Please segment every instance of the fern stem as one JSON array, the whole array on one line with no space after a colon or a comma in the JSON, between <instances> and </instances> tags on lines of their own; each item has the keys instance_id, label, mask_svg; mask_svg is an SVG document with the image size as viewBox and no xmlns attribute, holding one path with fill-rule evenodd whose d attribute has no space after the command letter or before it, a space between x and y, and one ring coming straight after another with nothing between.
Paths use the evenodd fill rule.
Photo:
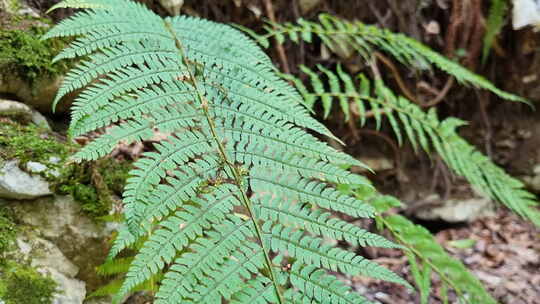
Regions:
<instances>
[{"instance_id":1,"label":"fern stem","mask_svg":"<svg viewBox=\"0 0 540 304\"><path fill-rule=\"evenodd\" d=\"M190 68L190 64L186 58L183 46L181 42L176 35L171 25L168 21L164 21L166 27L173 37L176 45L179 50L181 59L186 66L189 77L196 91L203 111L209 126L211 134L218 147L219 152L225 164L230 168L234 175L235 185L239 190L244 205L255 228L257 237L263 250L265 260L276 295L279 304L285 304L284 298L281 293L277 279L277 275L275 274L273 264L270 257L269 252L266 248L261 227L255 218L251 202L242 188L242 174L237 166L230 161L227 156L222 142L218 137L214 120L211 117L208 110L209 108L209 104L207 100L203 95L193 72Z\"/></svg>"},{"instance_id":2,"label":"fern stem","mask_svg":"<svg viewBox=\"0 0 540 304\"><path fill-rule=\"evenodd\" d=\"M391 224L386 221L382 215L378 215L377 218L378 221L382 222L386 229L388 229L396 239L415 255L419 257L423 262L427 264L438 274L442 281L449 285L457 294L459 298L464 300L468 303L471 303L464 295L460 288L453 284L452 280L447 277L442 270L441 270L433 263L427 258L423 256L421 252L420 252L404 240L398 232L394 230Z\"/></svg>"}]
</instances>

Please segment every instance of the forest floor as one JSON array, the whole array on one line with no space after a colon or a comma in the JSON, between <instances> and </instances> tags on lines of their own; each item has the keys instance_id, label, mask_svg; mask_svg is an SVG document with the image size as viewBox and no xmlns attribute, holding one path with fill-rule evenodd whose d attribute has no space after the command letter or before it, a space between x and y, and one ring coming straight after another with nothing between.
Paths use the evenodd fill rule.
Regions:
<instances>
[{"instance_id":1,"label":"forest floor","mask_svg":"<svg viewBox=\"0 0 540 304\"><path fill-rule=\"evenodd\" d=\"M511 213L503 209L499 209L493 216L482 218L470 224L444 229L436 233L436 239L446 248L449 253L463 262L469 270L477 276L488 290L500 303L515 304L533 304L540 303L540 274L538 262L540 249L538 229ZM411 294L404 288L398 288L394 285L362 278L352 283L359 290L364 291L367 296L382 303L406 304L419 303L418 294ZM383 249L376 251L373 257L379 263L391 269L397 273L412 280L407 259L400 251ZM437 296L441 286L440 281L434 280L432 288L432 294L429 304L443 303ZM455 247L460 240L471 240L469 248ZM449 299L451 304L455 302Z\"/></svg>"}]
</instances>

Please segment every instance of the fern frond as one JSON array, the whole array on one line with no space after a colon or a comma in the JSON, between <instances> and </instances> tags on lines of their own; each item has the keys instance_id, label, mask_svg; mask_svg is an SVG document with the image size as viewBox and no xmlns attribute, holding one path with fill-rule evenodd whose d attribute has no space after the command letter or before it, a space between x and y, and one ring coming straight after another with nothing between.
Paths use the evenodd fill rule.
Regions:
<instances>
[{"instance_id":1,"label":"fern frond","mask_svg":"<svg viewBox=\"0 0 540 304\"><path fill-rule=\"evenodd\" d=\"M484 35L483 47L482 56L482 63L485 63L488 57L496 37L500 32L504 24L505 18L508 12L509 8L508 4L506 0L492 0L487 21L486 28L486 32Z\"/></svg>"},{"instance_id":2,"label":"fern frond","mask_svg":"<svg viewBox=\"0 0 540 304\"><path fill-rule=\"evenodd\" d=\"M270 287L271 285L267 278L263 277L258 277L248 282L245 287L238 291L233 295L230 303L233 304L249 303L260 304L272 303L272 301L275 301L275 297Z\"/></svg>"},{"instance_id":3,"label":"fern frond","mask_svg":"<svg viewBox=\"0 0 540 304\"><path fill-rule=\"evenodd\" d=\"M452 284L451 286L460 293L462 298L466 298L470 297L469 303L476 303L497 304L496 300L492 298L482 285L482 283L472 274L467 269L460 261L449 256L445 251L434 239L430 232L421 226L415 225L405 218L399 215L393 215L384 218L385 225L408 247L413 248L414 250L427 265L431 264L435 266L440 274L448 278Z\"/></svg>"},{"instance_id":4,"label":"fern frond","mask_svg":"<svg viewBox=\"0 0 540 304\"><path fill-rule=\"evenodd\" d=\"M440 121L433 107L426 113L420 107L401 96L397 96L377 78L372 85L362 74L358 77L360 81L355 84L350 77L338 66L336 74L324 68L320 69L323 78L316 72L305 67L301 67L310 78L313 89L309 90L303 84L300 90L304 95L306 100L322 103L325 112L329 112L334 103L338 103L343 111L350 109L350 102L355 107L359 117L365 117L369 108L377 124L377 128L381 125L383 118L387 119L400 145L406 137L416 151L420 148L429 153L436 152L454 172L466 178L476 190L503 204L521 216L530 220L536 225L540 227L540 213L535 195L526 191L522 183L509 175L456 133L458 127L467 123L452 117ZM330 91L317 89L322 86L329 87ZM301 82L297 78L293 83L297 84ZM361 126L366 121L360 120ZM334 82L328 86L326 82Z\"/></svg>"},{"instance_id":5,"label":"fern frond","mask_svg":"<svg viewBox=\"0 0 540 304\"><path fill-rule=\"evenodd\" d=\"M405 254L408 258L411 268L411 272L420 290L421 298L427 298L431 292L429 288L432 279L431 273L438 275L442 282L441 297L447 297L448 287L454 290L459 298L459 303L474 304L478 303L497 304L478 279L457 259L449 255L428 230L421 226L413 223L404 217L387 211L395 207L402 207L402 203L397 199L388 195L382 195L371 188L364 186L347 185L341 189L346 194L352 194L368 202L377 210L376 222L378 229L390 232L398 243L406 248Z\"/></svg>"},{"instance_id":6,"label":"fern frond","mask_svg":"<svg viewBox=\"0 0 540 304\"><path fill-rule=\"evenodd\" d=\"M315 37L319 38L324 45L333 51L344 50L354 50L366 61L371 61L371 55L377 48L389 54L406 66L421 69L428 69L434 66L455 77L458 82L491 91L502 98L513 101L528 102L527 100L519 96L502 91L485 78L472 72L455 62L434 51L427 46L412 38L370 25L366 25L359 21L350 22L325 14L321 14L318 22L313 22L302 19L297 20L297 24L285 24L273 23L265 28L267 33L262 35L252 34L261 45L268 46L270 38L276 38L277 43L282 43L287 39L297 42L301 39L306 42L311 43Z\"/></svg>"},{"instance_id":7,"label":"fern frond","mask_svg":"<svg viewBox=\"0 0 540 304\"><path fill-rule=\"evenodd\" d=\"M106 276L126 273L129 269L130 264L134 261L132 257L127 257L125 258L118 258L113 261L110 260L105 262L105 263L97 267L96 271L99 275L104 276Z\"/></svg>"},{"instance_id":8,"label":"fern frond","mask_svg":"<svg viewBox=\"0 0 540 304\"><path fill-rule=\"evenodd\" d=\"M338 219L330 218L329 210L355 217L374 217L373 207L353 197L342 194L335 188L337 184L366 184L366 180L350 173L346 168L364 164L316 139L309 131L333 137L325 126L309 115L298 92L277 74L269 59L255 43L233 28L220 24L185 16L163 19L137 3L126 0L94 0L85 2L99 6L76 14L52 29L46 37L77 36L76 40L57 56L56 60L78 57L83 58L68 75L55 100L74 90L82 89L72 108L71 135L80 135L100 129L106 130L74 155L75 160L93 160L104 156L120 143L140 142L161 135L154 151L145 153L135 164L124 191L124 213L126 226L120 230L108 257L112 258L125 249L142 243L115 298L116 302L135 288L155 277L162 277L155 303L220 303L224 301L248 303L286 303L288 298L313 303L342 303L344 299L361 299L326 272L338 270L350 275L361 274L409 286L407 282L388 270L353 253L322 244L324 238L341 239L360 246L397 247L392 242ZM296 260L297 268L314 263L319 268L297 269L306 282L296 287L275 256ZM311 280L323 279L330 285L314 291ZM287 221L281 221L277 213L288 214Z\"/></svg>"},{"instance_id":9,"label":"fern frond","mask_svg":"<svg viewBox=\"0 0 540 304\"><path fill-rule=\"evenodd\" d=\"M336 217L332 217L331 213L325 212L321 210L315 210L294 203L268 197L263 197L259 203L253 208L257 212L257 216L264 220L270 220L281 223L288 226L290 225L294 227L296 223L302 223L302 227L295 227L303 229L312 234L320 236L331 236L332 239L346 241L357 246L375 246L387 248L399 248L400 246L376 234L371 233Z\"/></svg>"},{"instance_id":10,"label":"fern frond","mask_svg":"<svg viewBox=\"0 0 540 304\"><path fill-rule=\"evenodd\" d=\"M437 273L441 278L443 282L452 287L460 298L465 303L473 304L477 303L496 304L497 302L485 289L477 278L467 270L467 268L458 260L450 256L437 242L428 230L421 226L413 223L404 217L399 215L379 215L376 220L385 228L390 231L399 242L409 249L408 255L412 256L409 260L418 258L423 265L424 271L416 267L418 279L425 282L420 284L427 285L426 281L430 281L430 271ZM381 214L396 205L388 200L396 201L393 197L375 195L373 204ZM424 291L423 297L427 293L430 291Z\"/></svg>"},{"instance_id":11,"label":"fern frond","mask_svg":"<svg viewBox=\"0 0 540 304\"><path fill-rule=\"evenodd\" d=\"M298 230L278 224L269 225L270 221L263 226L263 230L267 235L266 241L271 248L278 252L282 248L287 248L288 254L303 264L337 271L354 276L357 275L368 275L374 278L397 283L407 286L410 285L404 280L391 271L353 253L339 248L323 244L323 240L306 235Z\"/></svg>"}]
</instances>

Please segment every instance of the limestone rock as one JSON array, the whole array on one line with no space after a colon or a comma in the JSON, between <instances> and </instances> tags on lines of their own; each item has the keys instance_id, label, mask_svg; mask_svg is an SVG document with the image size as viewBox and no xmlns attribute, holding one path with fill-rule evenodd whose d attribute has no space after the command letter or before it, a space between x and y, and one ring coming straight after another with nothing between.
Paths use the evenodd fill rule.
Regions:
<instances>
[{"instance_id":1,"label":"limestone rock","mask_svg":"<svg viewBox=\"0 0 540 304\"><path fill-rule=\"evenodd\" d=\"M523 176L520 178L530 190L536 193L540 193L540 164L538 164L533 167L531 175Z\"/></svg>"},{"instance_id":2,"label":"limestone rock","mask_svg":"<svg viewBox=\"0 0 540 304\"><path fill-rule=\"evenodd\" d=\"M57 289L59 291L55 294L52 304L82 304L86 294L86 290L85 283L75 278L79 271L78 267L74 265L71 261L67 259L54 243L38 237L28 237L26 236L17 238L17 244L19 248L17 258L23 263L28 263L38 271L44 275L49 276L58 284Z\"/></svg>"},{"instance_id":3,"label":"limestone rock","mask_svg":"<svg viewBox=\"0 0 540 304\"><path fill-rule=\"evenodd\" d=\"M103 263L108 251L107 237L111 234L103 226L96 223L82 213L80 205L70 196L52 196L30 201L9 203L15 214L15 217L21 224L31 226L41 237L54 243L59 249L79 270L77 278L85 281L89 289L94 289L103 283L104 278L98 276L95 271L95 267Z\"/></svg>"},{"instance_id":4,"label":"limestone rock","mask_svg":"<svg viewBox=\"0 0 540 304\"><path fill-rule=\"evenodd\" d=\"M63 79L63 76L56 76L52 78L48 77L44 77L34 80L36 81L32 84L13 74L2 74L0 71L0 93L13 95L26 104L34 108L43 113L52 113L52 103ZM74 92L64 97L59 103L55 112L60 114L67 112L76 95Z\"/></svg>"},{"instance_id":5,"label":"limestone rock","mask_svg":"<svg viewBox=\"0 0 540 304\"><path fill-rule=\"evenodd\" d=\"M24 223L38 228L43 236L49 239L59 239L69 237L76 241L82 242L88 238L97 238L104 237L103 230L90 219L82 215L79 204L70 196L53 196L55 197L45 198L30 202L13 204L17 219ZM72 245L77 246L77 244Z\"/></svg>"},{"instance_id":6,"label":"limestone rock","mask_svg":"<svg viewBox=\"0 0 540 304\"><path fill-rule=\"evenodd\" d=\"M184 0L159 0L159 2L163 8L165 8L170 15L175 16L180 14L180 11L184 3Z\"/></svg>"},{"instance_id":7,"label":"limestone rock","mask_svg":"<svg viewBox=\"0 0 540 304\"><path fill-rule=\"evenodd\" d=\"M0 99L0 116L6 116L12 118L21 122L26 123L31 122L35 124L46 128L50 130L50 127L45 117L25 104L18 102L4 99Z\"/></svg>"},{"instance_id":8,"label":"limestone rock","mask_svg":"<svg viewBox=\"0 0 540 304\"><path fill-rule=\"evenodd\" d=\"M449 199L441 203L440 202L441 198L437 195L429 196L429 202L423 202L421 208L415 208L414 215L418 218L425 220L441 220L452 223L468 222L472 221L481 216L487 216L492 214L492 201L487 198L454 199Z\"/></svg>"},{"instance_id":9,"label":"limestone rock","mask_svg":"<svg viewBox=\"0 0 540 304\"><path fill-rule=\"evenodd\" d=\"M47 181L42 177L38 175L32 175L24 171L19 168L19 162L16 160L11 160L4 163L0 168L0 198L15 199L32 199L52 194Z\"/></svg>"},{"instance_id":10,"label":"limestone rock","mask_svg":"<svg viewBox=\"0 0 540 304\"><path fill-rule=\"evenodd\" d=\"M512 20L513 24L513 28L517 30L530 25L534 26L537 31L540 26L540 4L538 0L513 0L513 16Z\"/></svg>"}]
</instances>

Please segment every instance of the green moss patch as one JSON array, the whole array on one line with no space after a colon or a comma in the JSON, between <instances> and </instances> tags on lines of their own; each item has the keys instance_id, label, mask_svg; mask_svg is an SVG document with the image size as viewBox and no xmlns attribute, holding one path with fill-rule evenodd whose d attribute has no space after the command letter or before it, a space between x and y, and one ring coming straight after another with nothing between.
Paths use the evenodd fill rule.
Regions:
<instances>
[{"instance_id":1,"label":"green moss patch","mask_svg":"<svg viewBox=\"0 0 540 304\"><path fill-rule=\"evenodd\" d=\"M0 66L5 74L10 75L5 72L11 72L24 79L32 83L39 77L56 75L65 73L68 68L67 64L62 62L52 63L54 56L65 46L66 42L59 39L53 39L42 41L40 39L48 29L42 25L50 25L50 21L43 19L12 17L4 16L1 17L7 20L0 23Z\"/></svg>"},{"instance_id":2,"label":"green moss patch","mask_svg":"<svg viewBox=\"0 0 540 304\"><path fill-rule=\"evenodd\" d=\"M76 150L76 145L64 143L58 141L53 133L34 125L24 126L9 120L0 120L0 160L19 159L22 168L29 161L39 162L45 165L50 169L61 169L63 161L72 153ZM44 176L48 179L53 180L54 176ZM58 158L58 161L51 161L51 159Z\"/></svg>"},{"instance_id":3,"label":"green moss patch","mask_svg":"<svg viewBox=\"0 0 540 304\"><path fill-rule=\"evenodd\" d=\"M114 159L108 158L94 162L71 165L64 170L59 182L55 188L55 192L62 194L70 194L81 203L82 210L89 215L95 218L99 218L108 215L113 204L114 196L121 196L129 171L132 167L132 163L128 161L121 161Z\"/></svg>"},{"instance_id":4,"label":"green moss patch","mask_svg":"<svg viewBox=\"0 0 540 304\"><path fill-rule=\"evenodd\" d=\"M14 262L5 262L2 266L0 270L2 274L0 277L0 298L7 304L19 304L23 303L28 304L48 304L52 303L54 293L55 293L57 286L56 282L49 277L43 276L34 269L28 266L21 266Z\"/></svg>"},{"instance_id":5,"label":"green moss patch","mask_svg":"<svg viewBox=\"0 0 540 304\"><path fill-rule=\"evenodd\" d=\"M32 161L41 163L47 166L49 170L39 173L51 183L51 190L58 194L71 195L80 202L84 212L94 218L102 217L108 214L111 209L114 197L121 197L129 171L132 167L132 162L125 160L119 160L108 158L93 162L76 163L66 164L67 159L80 148L77 144L61 142L54 133L33 125L24 126L8 119L0 121L0 163L4 160L19 159L21 169L24 169L27 162ZM56 170L61 175L55 176L49 173ZM55 157L57 161L50 161Z\"/></svg>"},{"instance_id":6,"label":"green moss patch","mask_svg":"<svg viewBox=\"0 0 540 304\"><path fill-rule=\"evenodd\" d=\"M15 239L16 235L16 226L14 222L12 214L10 210L0 205L0 260L3 255L10 247L13 243Z\"/></svg>"}]
</instances>

